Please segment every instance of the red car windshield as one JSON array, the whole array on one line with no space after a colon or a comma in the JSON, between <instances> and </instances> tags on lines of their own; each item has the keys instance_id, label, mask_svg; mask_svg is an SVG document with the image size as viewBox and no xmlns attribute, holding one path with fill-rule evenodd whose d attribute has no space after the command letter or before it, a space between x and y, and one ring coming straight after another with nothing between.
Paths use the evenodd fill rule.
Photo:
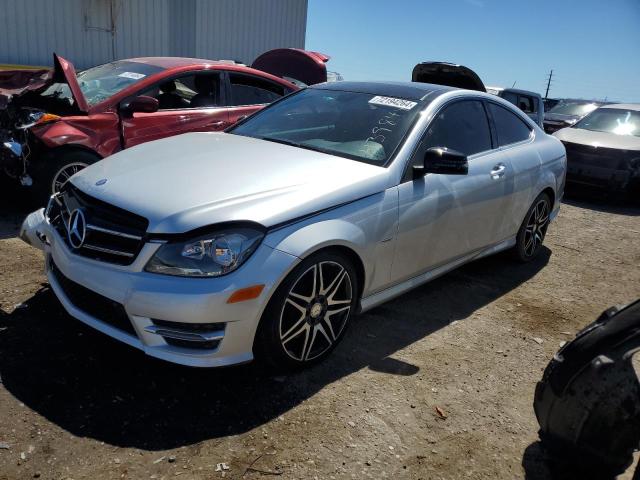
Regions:
<instances>
[{"instance_id":1,"label":"red car windshield","mask_svg":"<svg viewBox=\"0 0 640 480\"><path fill-rule=\"evenodd\" d=\"M93 67L78 73L77 77L80 88L89 106L92 106L105 100L150 75L161 72L164 68L153 65L125 60L126 61L117 61ZM55 99L73 106L74 102L69 86L65 83L54 83L41 93L42 96Z\"/></svg>"}]
</instances>

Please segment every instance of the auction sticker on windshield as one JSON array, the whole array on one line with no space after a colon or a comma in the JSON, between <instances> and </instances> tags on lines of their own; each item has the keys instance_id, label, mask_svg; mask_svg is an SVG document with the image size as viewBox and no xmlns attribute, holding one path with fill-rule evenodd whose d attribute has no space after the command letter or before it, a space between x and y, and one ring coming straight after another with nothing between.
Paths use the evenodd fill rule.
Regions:
<instances>
[{"instance_id":1,"label":"auction sticker on windshield","mask_svg":"<svg viewBox=\"0 0 640 480\"><path fill-rule=\"evenodd\" d=\"M145 77L146 75L140 73L132 72L124 72L118 75L120 77L128 78L136 80L139 80Z\"/></svg>"},{"instance_id":2,"label":"auction sticker on windshield","mask_svg":"<svg viewBox=\"0 0 640 480\"><path fill-rule=\"evenodd\" d=\"M368 103L380 105L389 106L406 110L410 110L417 105L417 102L396 98L390 97L380 96L376 96L370 99Z\"/></svg>"}]
</instances>

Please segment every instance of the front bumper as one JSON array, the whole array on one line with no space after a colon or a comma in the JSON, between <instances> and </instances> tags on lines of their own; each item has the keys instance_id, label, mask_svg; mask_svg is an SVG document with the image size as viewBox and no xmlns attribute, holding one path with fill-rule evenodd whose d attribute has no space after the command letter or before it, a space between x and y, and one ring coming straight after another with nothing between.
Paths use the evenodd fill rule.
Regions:
<instances>
[{"instance_id":1,"label":"front bumper","mask_svg":"<svg viewBox=\"0 0 640 480\"><path fill-rule=\"evenodd\" d=\"M52 289L69 314L84 323L151 356L183 365L202 367L224 366L251 361L254 336L261 316L271 295L282 279L300 260L296 257L262 244L245 264L236 271L223 277L206 279L175 277L144 272L144 266L160 245L147 242L132 265L122 266L90 259L74 254L67 246L56 230L47 222L43 209L28 215L21 229L20 237L32 245L44 250L46 258L46 273ZM169 330L180 331L185 325L192 326L196 332L199 324L217 324L215 348L189 348L169 343L162 333L172 321L176 325ZM227 300L234 291L256 284L266 285L258 298L228 305ZM102 315L109 303L123 309L124 321L129 321L132 328L123 328ZM77 299L77 288L89 290L98 302L72 301L72 297ZM76 286L73 295L69 288L69 283ZM95 308L104 299L105 308Z\"/></svg>"},{"instance_id":2,"label":"front bumper","mask_svg":"<svg viewBox=\"0 0 640 480\"><path fill-rule=\"evenodd\" d=\"M569 161L567 167L567 183L590 185L610 189L612 190L625 189L632 177L633 171L629 169L621 170L604 166L585 165L578 162Z\"/></svg>"}]
</instances>

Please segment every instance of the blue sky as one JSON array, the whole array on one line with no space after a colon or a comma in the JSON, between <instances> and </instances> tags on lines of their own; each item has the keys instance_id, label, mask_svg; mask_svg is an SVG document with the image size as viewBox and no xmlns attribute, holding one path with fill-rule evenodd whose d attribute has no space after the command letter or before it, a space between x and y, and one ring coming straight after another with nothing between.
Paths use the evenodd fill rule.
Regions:
<instances>
[{"instance_id":1,"label":"blue sky","mask_svg":"<svg viewBox=\"0 0 640 480\"><path fill-rule=\"evenodd\" d=\"M409 80L413 66L419 61L439 60L462 64L475 70L487 85L517 87L544 93L548 73L553 68L554 74L549 97L578 97L640 102L640 0L330 0L309 0L306 48L330 55L329 69L340 72L347 80Z\"/></svg>"}]
</instances>

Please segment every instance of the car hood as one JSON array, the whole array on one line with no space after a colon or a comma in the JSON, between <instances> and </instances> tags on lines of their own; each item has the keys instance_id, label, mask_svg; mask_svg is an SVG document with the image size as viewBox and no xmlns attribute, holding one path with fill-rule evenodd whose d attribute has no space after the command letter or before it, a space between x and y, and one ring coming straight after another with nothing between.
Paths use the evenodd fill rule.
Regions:
<instances>
[{"instance_id":1,"label":"car hood","mask_svg":"<svg viewBox=\"0 0 640 480\"><path fill-rule=\"evenodd\" d=\"M564 128L552 134L562 141L586 145L627 150L640 150L640 137L629 135L619 135L611 133L594 131L577 128Z\"/></svg>"},{"instance_id":2,"label":"car hood","mask_svg":"<svg viewBox=\"0 0 640 480\"><path fill-rule=\"evenodd\" d=\"M72 178L71 183L90 196L147 218L150 233L183 233L208 225L231 221L253 221L269 227L380 192L386 188L388 169L326 154L252 138L224 133L190 133L143 144L116 154L85 169Z\"/></svg>"},{"instance_id":3,"label":"car hood","mask_svg":"<svg viewBox=\"0 0 640 480\"><path fill-rule=\"evenodd\" d=\"M576 121L582 118L584 116L578 115L565 114L551 113L545 113L544 116L544 120L557 121L568 122L566 121L576 120Z\"/></svg>"}]
</instances>

